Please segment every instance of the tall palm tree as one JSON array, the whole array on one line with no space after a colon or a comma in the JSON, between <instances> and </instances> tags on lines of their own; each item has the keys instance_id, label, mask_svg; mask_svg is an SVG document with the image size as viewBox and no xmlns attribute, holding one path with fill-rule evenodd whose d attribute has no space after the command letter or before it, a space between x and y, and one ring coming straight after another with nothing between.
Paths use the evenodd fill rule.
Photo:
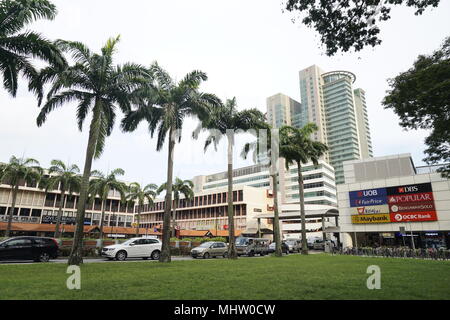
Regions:
<instances>
[{"instance_id":1,"label":"tall palm tree","mask_svg":"<svg viewBox=\"0 0 450 320\"><path fill-rule=\"evenodd\" d=\"M42 96L42 86L39 81L38 72L32 64L31 59L36 58L60 67L66 63L64 58L57 46L38 33L30 31L24 31L23 28L30 23L38 19L44 19L53 20L57 12L56 7L48 1L44 0L4 0L0 2L0 73L3 79L3 87L15 98L18 87L18 82L19 72L29 81L28 89L36 94L41 101Z\"/></svg>"},{"instance_id":2,"label":"tall palm tree","mask_svg":"<svg viewBox=\"0 0 450 320\"><path fill-rule=\"evenodd\" d=\"M42 176L43 170L39 165L37 160L30 158L19 158L12 156L8 164L0 164L0 183L4 183L10 185L12 189L12 201L8 216L8 222L5 236L9 237L11 229L11 225L16 203L19 186L22 182L31 183L38 183Z\"/></svg>"},{"instance_id":3,"label":"tall palm tree","mask_svg":"<svg viewBox=\"0 0 450 320\"><path fill-rule=\"evenodd\" d=\"M289 169L289 165L295 164L297 165L298 175L299 197L301 218L302 236L302 254L308 254L307 240L306 235L306 221L304 201L304 188L302 172L301 173L302 165L312 161L314 165L318 165L318 161L326 152L328 148L325 144L311 139L311 134L318 130L317 125L313 123L309 123L301 128L297 128L290 126L283 126L280 130L280 156L286 160L286 168Z\"/></svg>"},{"instance_id":4,"label":"tall palm tree","mask_svg":"<svg viewBox=\"0 0 450 320\"><path fill-rule=\"evenodd\" d=\"M117 180L117 176L121 176L125 173L123 169L118 168L113 170L107 175L99 171L95 170L91 172L91 179L89 184L88 193L90 196L90 201L93 202L97 196L100 198L101 203L100 232L100 247L102 247L103 239L103 231L104 217L106 209L106 204L108 196L111 191L118 191L121 197L121 202L124 202L126 198L126 193L128 188L125 183Z\"/></svg>"},{"instance_id":5,"label":"tall palm tree","mask_svg":"<svg viewBox=\"0 0 450 320\"><path fill-rule=\"evenodd\" d=\"M237 132L246 132L253 130L262 129L266 127L264 115L260 110L252 109L238 111L235 98L227 100L225 104L221 104L219 108L215 108L209 117L205 118L194 132L192 137L197 138L198 134L201 130L208 130L210 133L205 142L204 151L212 142L217 149L217 145L223 136L227 136L228 149L227 147L228 166L227 170L228 180L228 193L227 197L228 207L227 211L228 219L229 240L228 255L229 259L237 259L237 252L235 244L235 229L234 220L233 197L233 153L234 137Z\"/></svg>"},{"instance_id":6,"label":"tall palm tree","mask_svg":"<svg viewBox=\"0 0 450 320\"><path fill-rule=\"evenodd\" d=\"M172 185L172 190L174 202L172 212L172 236L175 237L176 235L176 228L175 230L176 222L176 210L179 206L180 199L180 195L183 194L185 199L189 200L193 199L194 195L193 189L194 185L191 180L183 180L177 177L176 178ZM157 193L160 194L163 190L167 190L167 183L164 183L158 188Z\"/></svg>"},{"instance_id":7,"label":"tall palm tree","mask_svg":"<svg viewBox=\"0 0 450 320\"><path fill-rule=\"evenodd\" d=\"M168 134L168 155L167 178L167 190L165 198L165 207L163 227L162 250L159 262L170 262L170 220L172 201L173 163L173 159L174 149L176 141L180 142L181 138L181 130L186 117L197 117L201 119L207 117L211 107L219 104L220 100L214 95L200 92L199 89L200 84L208 78L203 71L193 71L189 73L178 83L171 78L169 74L155 62L150 68L154 80L150 87L137 90L134 101L137 107L137 109L127 113L122 122L122 127L124 131L134 131L140 122L145 120L148 124L148 127L152 137L156 130L158 133L156 150L161 151Z\"/></svg>"},{"instance_id":8,"label":"tall palm tree","mask_svg":"<svg viewBox=\"0 0 450 320\"><path fill-rule=\"evenodd\" d=\"M59 207L55 229L54 237L59 239L60 235L60 226L62 217L64 202L67 194L71 194L74 192L79 192L81 183L81 178L79 174L80 171L78 166L73 164L73 165L66 164L60 160L51 160L51 167L48 169L49 177L43 181L43 185L46 190L46 192L50 190L60 189L60 200Z\"/></svg>"},{"instance_id":9,"label":"tall palm tree","mask_svg":"<svg viewBox=\"0 0 450 320\"><path fill-rule=\"evenodd\" d=\"M273 209L274 213L273 226L274 241L276 245L275 248L275 256L280 257L282 256L281 241L280 232L279 213L278 190L279 157L279 133L278 129L272 129L267 123L264 131L258 133L257 140L256 142L246 143L240 155L245 159L246 159L250 151L253 151L253 161L269 165L269 173L272 182L274 205Z\"/></svg>"},{"instance_id":10,"label":"tall palm tree","mask_svg":"<svg viewBox=\"0 0 450 320\"><path fill-rule=\"evenodd\" d=\"M155 184L149 184L142 188L140 184L136 182L130 184L126 200L133 203L137 203L138 206L136 230L136 237L139 235L140 219L141 212L143 207L146 202L152 207L154 203L154 198L156 197L156 193L157 185Z\"/></svg>"},{"instance_id":11,"label":"tall palm tree","mask_svg":"<svg viewBox=\"0 0 450 320\"><path fill-rule=\"evenodd\" d=\"M113 65L113 57L119 37L109 39L101 50L101 54L92 53L85 45L79 42L73 42L60 40L57 42L60 48L71 53L75 64L64 69L48 67L43 70L41 74L42 81L52 83L46 102L38 116L37 121L38 126L42 126L50 112L66 103L78 101L77 114L77 120L80 131L88 113L93 112L90 127L77 212L77 224L73 244L68 263L70 265L82 263L82 248L83 226L87 196L87 192L93 159L99 158L103 151L106 137L111 135L115 120L117 106L124 112L130 109L130 93L144 82L144 78L149 76L148 70L139 65L129 63L119 66Z\"/></svg>"}]
</instances>

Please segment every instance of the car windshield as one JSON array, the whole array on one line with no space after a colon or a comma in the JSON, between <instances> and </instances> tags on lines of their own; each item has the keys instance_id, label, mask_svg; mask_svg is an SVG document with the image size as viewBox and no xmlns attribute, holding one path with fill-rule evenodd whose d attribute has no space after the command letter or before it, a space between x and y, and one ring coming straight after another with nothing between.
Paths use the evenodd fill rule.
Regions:
<instances>
[{"instance_id":1,"label":"car windshield","mask_svg":"<svg viewBox=\"0 0 450 320\"><path fill-rule=\"evenodd\" d=\"M237 238L235 244L239 246L240 245L246 245L248 244L248 240L250 239L244 238Z\"/></svg>"},{"instance_id":2,"label":"car windshield","mask_svg":"<svg viewBox=\"0 0 450 320\"><path fill-rule=\"evenodd\" d=\"M134 242L135 241L137 240L135 239L130 239L122 243L122 245L128 245Z\"/></svg>"},{"instance_id":3,"label":"car windshield","mask_svg":"<svg viewBox=\"0 0 450 320\"><path fill-rule=\"evenodd\" d=\"M199 247L205 247L203 248L208 247L209 247L214 243L212 242L206 242L202 243Z\"/></svg>"}]
</instances>

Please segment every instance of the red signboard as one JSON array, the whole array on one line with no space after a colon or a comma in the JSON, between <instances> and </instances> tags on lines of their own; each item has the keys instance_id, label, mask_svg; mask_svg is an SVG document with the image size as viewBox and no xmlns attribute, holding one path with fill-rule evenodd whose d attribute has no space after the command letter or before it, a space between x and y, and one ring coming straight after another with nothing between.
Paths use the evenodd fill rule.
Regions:
<instances>
[{"instance_id":1,"label":"red signboard","mask_svg":"<svg viewBox=\"0 0 450 320\"><path fill-rule=\"evenodd\" d=\"M437 216L435 211L431 211L427 212L410 212L400 213L402 212L394 213L390 213L391 222L410 222L431 221L437 221Z\"/></svg>"},{"instance_id":2,"label":"red signboard","mask_svg":"<svg viewBox=\"0 0 450 320\"><path fill-rule=\"evenodd\" d=\"M394 195L389 195L388 198L388 204L405 203L410 203L415 202L413 203L422 202L426 202L433 201L433 193L431 192L427 192L423 193L410 194Z\"/></svg>"}]
</instances>

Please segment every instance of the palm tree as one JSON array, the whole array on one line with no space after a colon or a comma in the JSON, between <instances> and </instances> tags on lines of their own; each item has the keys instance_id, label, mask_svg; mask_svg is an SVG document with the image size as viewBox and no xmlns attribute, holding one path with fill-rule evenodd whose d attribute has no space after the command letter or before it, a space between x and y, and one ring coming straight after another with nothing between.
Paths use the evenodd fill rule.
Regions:
<instances>
[{"instance_id":1,"label":"palm tree","mask_svg":"<svg viewBox=\"0 0 450 320\"><path fill-rule=\"evenodd\" d=\"M127 185L123 182L117 180L117 176L121 176L124 175L124 170L119 168L113 170L108 174L106 175L101 172L96 170L92 171L91 176L94 179L91 179L89 184L88 193L90 196L90 201L93 202L97 196L100 198L101 203L100 232L99 238L100 240L100 248L102 247L103 239L103 230L104 216L106 209L106 204L108 196L111 191L118 191L121 197L121 202L125 201L127 189L128 189Z\"/></svg>"},{"instance_id":2,"label":"palm tree","mask_svg":"<svg viewBox=\"0 0 450 320\"><path fill-rule=\"evenodd\" d=\"M214 109L210 116L203 120L193 134L194 139L198 137L198 133L202 130L208 130L210 133L205 142L204 151L212 142L216 148L222 137L226 135L228 144L227 152L228 160L228 193L227 197L228 207L227 213L228 217L229 243L228 254L229 259L237 259L237 253L235 243L234 211L233 206L233 184L232 180L233 174L233 155L234 135L239 132L246 132L253 130L261 129L266 127L264 115L260 110L252 109L238 111L235 98L231 99L227 99L226 103Z\"/></svg>"},{"instance_id":3,"label":"palm tree","mask_svg":"<svg viewBox=\"0 0 450 320\"><path fill-rule=\"evenodd\" d=\"M43 186L45 187L46 191L51 190L60 189L60 200L59 207L55 229L54 237L59 239L60 235L60 225L62 217L64 202L66 197L66 193L71 194L74 192L79 192L80 187L81 183L81 178L79 175L80 171L78 165L70 165L66 164L60 160L51 160L51 166L48 171L49 177L43 181Z\"/></svg>"},{"instance_id":4,"label":"palm tree","mask_svg":"<svg viewBox=\"0 0 450 320\"><path fill-rule=\"evenodd\" d=\"M176 224L176 209L179 207L180 195L183 194L186 200L192 200L194 196L193 187L195 186L191 180L183 180L177 177L176 178L172 185L172 190L174 202L172 216L172 236L174 237L176 236L176 232L175 228ZM162 191L167 189L167 183L163 183L158 189L157 192L159 195Z\"/></svg>"},{"instance_id":5,"label":"palm tree","mask_svg":"<svg viewBox=\"0 0 450 320\"><path fill-rule=\"evenodd\" d=\"M12 189L12 201L8 216L8 222L5 236L9 237L11 229L11 225L16 203L19 186L21 183L25 182L29 184L34 183L38 183L42 176L43 170L39 165L37 160L30 158L19 158L12 156L8 164L0 164L0 183L4 183L10 185Z\"/></svg>"},{"instance_id":6,"label":"palm tree","mask_svg":"<svg viewBox=\"0 0 450 320\"><path fill-rule=\"evenodd\" d=\"M302 254L308 254L307 240L306 235L306 222L304 200L304 189L302 172L301 171L302 165L312 161L314 165L318 165L319 158L323 156L328 149L326 145L318 141L313 141L310 136L319 128L313 123L309 123L301 128L297 128L290 126L283 126L280 130L280 156L286 160L286 168L288 169L291 164L297 164L298 175L299 197L301 218L302 236Z\"/></svg>"},{"instance_id":7,"label":"palm tree","mask_svg":"<svg viewBox=\"0 0 450 320\"><path fill-rule=\"evenodd\" d=\"M136 238L139 234L140 220L140 216L143 207L146 202L152 207L154 203L154 198L156 197L156 193L157 185L155 184L149 184L142 188L140 184L136 182L130 184L127 197L127 201L138 204L137 220L136 229Z\"/></svg>"},{"instance_id":8,"label":"palm tree","mask_svg":"<svg viewBox=\"0 0 450 320\"><path fill-rule=\"evenodd\" d=\"M273 129L267 124L263 133L260 131L256 142L246 143L240 155L245 159L246 159L250 151L253 151L253 161L269 165L269 174L271 178L273 190L274 208L273 230L275 246L275 256L281 257L282 255L280 232L279 213L278 193L279 153L279 133L278 129Z\"/></svg>"},{"instance_id":9,"label":"palm tree","mask_svg":"<svg viewBox=\"0 0 450 320\"><path fill-rule=\"evenodd\" d=\"M79 200L77 208L77 224L73 244L68 263L78 265L82 262L82 250L83 226L87 196L87 192L93 159L99 158L103 151L106 137L111 134L115 121L117 105L123 112L130 109L130 93L145 81L142 79L149 76L148 71L141 66L129 63L119 66L113 65L113 56L119 37L109 39L99 54L93 53L82 43L59 40L58 44L60 48L71 53L75 64L62 70L57 68L48 67L42 70L41 77L44 82L51 81L52 85L48 94L46 102L37 118L37 123L40 127L46 120L48 114L56 108L73 101L78 101L77 114L78 128L82 130L83 123L90 111L92 112L92 118L90 126Z\"/></svg>"},{"instance_id":10,"label":"palm tree","mask_svg":"<svg viewBox=\"0 0 450 320\"><path fill-rule=\"evenodd\" d=\"M137 107L137 109L126 114L122 122L122 127L124 131L134 131L140 122L144 120L148 122L148 127L152 137L156 130L158 134L156 150L161 151L168 134L168 153L167 182L163 228L162 250L159 262L170 262L170 220L172 200L173 165L173 157L176 140L181 141L181 131L185 117L197 117L201 119L207 117L211 106L219 105L220 101L215 95L199 92L199 85L208 78L205 73L197 70L189 73L178 83L173 80L167 72L155 62L150 69L154 80L151 86L137 90L134 101Z\"/></svg>"},{"instance_id":11,"label":"palm tree","mask_svg":"<svg viewBox=\"0 0 450 320\"><path fill-rule=\"evenodd\" d=\"M38 72L32 64L30 60L36 58L60 67L66 64L65 60L57 46L38 33L30 31L21 31L26 25L38 19L44 19L53 20L57 12L56 7L48 1L44 0L4 0L0 2L0 72L2 76L4 88L15 98L18 87L18 77L20 72L29 82L29 90L37 94L40 101L42 97L42 86L39 81Z\"/></svg>"}]
</instances>

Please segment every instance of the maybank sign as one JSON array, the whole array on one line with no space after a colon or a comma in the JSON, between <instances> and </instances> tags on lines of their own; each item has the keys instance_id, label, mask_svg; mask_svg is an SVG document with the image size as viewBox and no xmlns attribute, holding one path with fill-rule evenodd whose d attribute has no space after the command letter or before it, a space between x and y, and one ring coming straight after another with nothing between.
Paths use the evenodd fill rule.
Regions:
<instances>
[{"instance_id":1,"label":"maybank sign","mask_svg":"<svg viewBox=\"0 0 450 320\"><path fill-rule=\"evenodd\" d=\"M356 224L379 223L391 223L390 214L369 214L367 215L354 215L351 217L352 221L352 223Z\"/></svg>"},{"instance_id":2,"label":"maybank sign","mask_svg":"<svg viewBox=\"0 0 450 320\"><path fill-rule=\"evenodd\" d=\"M381 223L396 222L413 221L417 222L422 221L435 221L437 220L431 183L399 186L353 191L349 192L349 196L352 218L352 223Z\"/></svg>"}]
</instances>

